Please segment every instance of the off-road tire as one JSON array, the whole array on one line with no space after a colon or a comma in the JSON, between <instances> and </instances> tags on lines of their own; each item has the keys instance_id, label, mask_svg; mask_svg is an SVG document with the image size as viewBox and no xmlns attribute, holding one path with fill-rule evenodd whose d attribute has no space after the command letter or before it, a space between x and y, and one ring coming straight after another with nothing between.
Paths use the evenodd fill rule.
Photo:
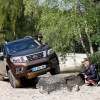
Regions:
<instances>
[{"instance_id":1,"label":"off-road tire","mask_svg":"<svg viewBox=\"0 0 100 100\"><path fill-rule=\"evenodd\" d=\"M0 75L0 81L4 81L4 77L3 79L2 75Z\"/></svg>"},{"instance_id":2,"label":"off-road tire","mask_svg":"<svg viewBox=\"0 0 100 100\"><path fill-rule=\"evenodd\" d=\"M53 75L60 74L60 67L56 67L58 68L53 68L50 70L50 74Z\"/></svg>"},{"instance_id":3,"label":"off-road tire","mask_svg":"<svg viewBox=\"0 0 100 100\"><path fill-rule=\"evenodd\" d=\"M10 69L8 72L8 74L9 80L12 87L15 88L20 88L21 86L21 84L20 79L16 79L13 75Z\"/></svg>"}]
</instances>

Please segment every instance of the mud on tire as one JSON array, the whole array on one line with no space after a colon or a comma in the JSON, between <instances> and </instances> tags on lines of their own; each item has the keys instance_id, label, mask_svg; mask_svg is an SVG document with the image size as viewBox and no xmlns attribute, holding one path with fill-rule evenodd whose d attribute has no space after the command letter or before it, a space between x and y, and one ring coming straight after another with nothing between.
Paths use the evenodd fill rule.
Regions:
<instances>
[{"instance_id":1,"label":"mud on tire","mask_svg":"<svg viewBox=\"0 0 100 100\"><path fill-rule=\"evenodd\" d=\"M10 69L8 72L8 74L9 80L12 87L15 88L20 88L21 86L21 84L20 79L16 79L13 75Z\"/></svg>"},{"instance_id":2,"label":"mud on tire","mask_svg":"<svg viewBox=\"0 0 100 100\"><path fill-rule=\"evenodd\" d=\"M50 74L53 75L60 74L60 67L56 67L58 68L53 68L50 70Z\"/></svg>"}]
</instances>

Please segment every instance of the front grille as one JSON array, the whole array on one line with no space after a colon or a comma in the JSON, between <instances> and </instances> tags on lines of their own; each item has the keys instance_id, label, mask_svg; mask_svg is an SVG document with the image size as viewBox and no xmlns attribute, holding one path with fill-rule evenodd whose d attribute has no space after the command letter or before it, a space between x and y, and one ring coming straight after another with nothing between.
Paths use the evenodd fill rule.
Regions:
<instances>
[{"instance_id":1,"label":"front grille","mask_svg":"<svg viewBox=\"0 0 100 100\"><path fill-rule=\"evenodd\" d=\"M29 61L31 61L43 58L44 56L43 52L38 52L40 53L37 53L26 56Z\"/></svg>"}]
</instances>

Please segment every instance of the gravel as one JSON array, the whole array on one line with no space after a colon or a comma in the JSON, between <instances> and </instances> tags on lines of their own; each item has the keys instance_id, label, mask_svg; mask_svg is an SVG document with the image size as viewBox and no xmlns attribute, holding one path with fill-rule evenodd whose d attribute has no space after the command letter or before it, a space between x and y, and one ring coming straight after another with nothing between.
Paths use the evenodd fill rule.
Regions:
<instances>
[{"instance_id":1,"label":"gravel","mask_svg":"<svg viewBox=\"0 0 100 100\"><path fill-rule=\"evenodd\" d=\"M35 87L31 85L30 87L26 87L17 89L12 88L9 82L10 81L0 81L0 100L34 100L32 99L37 100L100 100L100 86L87 86L87 84L84 85L80 87L80 91L74 91L70 92L66 90L66 88L61 90L55 91L49 94L41 94L39 91L39 89L33 88Z\"/></svg>"}]
</instances>

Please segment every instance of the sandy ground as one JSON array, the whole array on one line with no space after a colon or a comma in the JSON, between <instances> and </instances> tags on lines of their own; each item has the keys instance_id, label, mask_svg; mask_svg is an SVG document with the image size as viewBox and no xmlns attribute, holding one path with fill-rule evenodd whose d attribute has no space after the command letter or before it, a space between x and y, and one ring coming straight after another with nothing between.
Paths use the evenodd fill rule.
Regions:
<instances>
[{"instance_id":1,"label":"sandy ground","mask_svg":"<svg viewBox=\"0 0 100 100\"><path fill-rule=\"evenodd\" d=\"M70 92L66 89L64 89L52 92L53 93L48 94L44 93L46 94L41 94L39 91L39 89L37 89L31 84L30 88L29 86L23 87L25 88L13 89L11 86L9 82L10 81L0 81L0 100L100 100L100 86L96 86L90 87L92 86L87 86L87 84L84 85L80 87L80 91L76 91Z\"/></svg>"}]
</instances>

